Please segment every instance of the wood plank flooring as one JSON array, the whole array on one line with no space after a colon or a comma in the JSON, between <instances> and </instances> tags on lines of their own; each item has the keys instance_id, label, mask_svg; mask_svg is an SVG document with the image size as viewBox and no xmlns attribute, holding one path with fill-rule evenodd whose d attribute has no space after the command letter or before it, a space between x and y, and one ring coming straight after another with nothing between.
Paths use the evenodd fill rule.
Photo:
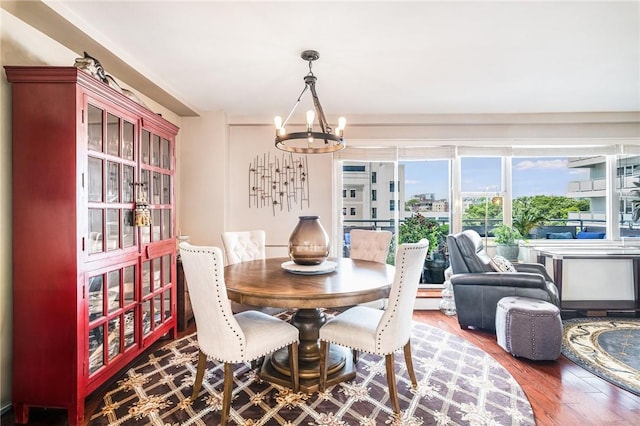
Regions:
<instances>
[{"instance_id":1,"label":"wood plank flooring","mask_svg":"<svg viewBox=\"0 0 640 426\"><path fill-rule=\"evenodd\" d=\"M640 398L609 383L593 375L563 357L556 361L531 361L512 357L497 345L495 334L476 330L460 330L456 317L448 317L437 311L415 311L414 320L439 328L468 340L489 354L508 370L522 387L532 406L538 426L570 426L627 426L640 424ZM30 413L30 425L67 425L66 412L62 410L38 409L33 408ZM85 419L98 410L102 401L103 389L97 391L88 398L85 405ZM15 425L13 414L10 410L0 418L0 423L4 426ZM193 323L190 328L180 335L184 335L193 331ZM425 426L430 426L429 419L425 419ZM156 345L165 343L160 341Z\"/></svg>"}]
</instances>

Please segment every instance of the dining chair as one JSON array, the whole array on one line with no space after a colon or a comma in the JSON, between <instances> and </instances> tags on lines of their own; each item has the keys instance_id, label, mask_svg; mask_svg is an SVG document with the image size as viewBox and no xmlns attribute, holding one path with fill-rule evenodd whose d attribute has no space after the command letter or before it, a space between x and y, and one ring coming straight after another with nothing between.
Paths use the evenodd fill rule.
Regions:
<instances>
[{"instance_id":1,"label":"dining chair","mask_svg":"<svg viewBox=\"0 0 640 426\"><path fill-rule=\"evenodd\" d=\"M261 312L250 310L233 315L226 291L222 250L216 247L195 246L183 241L179 247L195 319L199 351L197 369L191 400L195 400L199 393L204 376L207 359L213 359L224 363L223 400L221 418L221 424L225 424L229 416L233 383L233 371L232 364L248 362L258 359L281 348L288 347L291 376L291 387L296 393L299 389L298 364L298 354L299 332L296 327L280 319Z\"/></svg>"},{"instance_id":2,"label":"dining chair","mask_svg":"<svg viewBox=\"0 0 640 426\"><path fill-rule=\"evenodd\" d=\"M390 231L378 230L371 230L355 229L350 232L350 246L349 257L352 259L357 259L381 263L386 263L389 251L392 234ZM360 305L380 309L384 309L384 299L380 299L375 301L364 303Z\"/></svg>"},{"instance_id":3,"label":"dining chair","mask_svg":"<svg viewBox=\"0 0 640 426\"><path fill-rule=\"evenodd\" d=\"M403 347L406 366L413 386L418 387L412 361L410 342L413 310L420 276L429 246L428 240L424 239L417 243L406 243L399 246L396 254L395 273L388 300L388 304L384 311L363 306L355 306L327 321L319 330L320 350L320 389L325 390L327 381L327 361L329 346L333 344L385 357L388 389L395 414L400 412L394 366L394 352Z\"/></svg>"},{"instance_id":4,"label":"dining chair","mask_svg":"<svg viewBox=\"0 0 640 426\"><path fill-rule=\"evenodd\" d=\"M265 259L266 255L266 232L263 230L252 230L248 231L226 231L222 233L222 238L226 261L226 265L230 265L246 261ZM242 304L231 301L232 311L236 313L248 310L257 310L272 315L282 312L284 309L280 308L264 307Z\"/></svg>"}]
</instances>

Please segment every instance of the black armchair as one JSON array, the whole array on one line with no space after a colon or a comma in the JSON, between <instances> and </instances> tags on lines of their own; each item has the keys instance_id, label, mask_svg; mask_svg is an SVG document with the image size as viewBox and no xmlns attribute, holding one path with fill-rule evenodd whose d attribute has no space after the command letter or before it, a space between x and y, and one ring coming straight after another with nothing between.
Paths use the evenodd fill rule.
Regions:
<instances>
[{"instance_id":1,"label":"black armchair","mask_svg":"<svg viewBox=\"0 0 640 426\"><path fill-rule=\"evenodd\" d=\"M513 263L518 272L496 272L491 264L491 259L485 251L481 237L476 231L467 230L460 233L447 235L447 240L450 262L453 274L450 280L453 288L457 314L460 327L465 329L471 326L495 332L495 322L497 303L501 298L509 296L520 296L543 300L559 306L558 290L543 265L535 263Z\"/></svg>"}]
</instances>

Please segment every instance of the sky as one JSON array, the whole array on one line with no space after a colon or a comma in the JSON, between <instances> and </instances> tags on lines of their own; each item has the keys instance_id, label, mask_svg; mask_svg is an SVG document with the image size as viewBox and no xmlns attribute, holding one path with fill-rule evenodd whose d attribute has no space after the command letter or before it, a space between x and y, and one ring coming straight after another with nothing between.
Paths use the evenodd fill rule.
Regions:
<instances>
[{"instance_id":1,"label":"sky","mask_svg":"<svg viewBox=\"0 0 640 426\"><path fill-rule=\"evenodd\" d=\"M571 169L566 167L567 157L537 157L533 158L512 158L512 175L514 197L537 195L566 195L569 182L574 181L588 179L588 171L584 169ZM407 198L423 193L435 193L436 199L446 198L449 191L448 168L448 160L432 160L434 161L402 162L405 166L405 190ZM476 157L463 157L461 183L463 192L497 192L501 182L500 158Z\"/></svg>"}]
</instances>

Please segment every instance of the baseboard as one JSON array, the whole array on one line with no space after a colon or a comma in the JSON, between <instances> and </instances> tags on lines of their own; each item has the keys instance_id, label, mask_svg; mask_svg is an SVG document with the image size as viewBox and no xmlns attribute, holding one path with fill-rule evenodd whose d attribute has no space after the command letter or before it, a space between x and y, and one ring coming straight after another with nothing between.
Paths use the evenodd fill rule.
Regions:
<instances>
[{"instance_id":1,"label":"baseboard","mask_svg":"<svg viewBox=\"0 0 640 426\"><path fill-rule=\"evenodd\" d=\"M414 306L414 310L439 310L440 298L416 298Z\"/></svg>"}]
</instances>

